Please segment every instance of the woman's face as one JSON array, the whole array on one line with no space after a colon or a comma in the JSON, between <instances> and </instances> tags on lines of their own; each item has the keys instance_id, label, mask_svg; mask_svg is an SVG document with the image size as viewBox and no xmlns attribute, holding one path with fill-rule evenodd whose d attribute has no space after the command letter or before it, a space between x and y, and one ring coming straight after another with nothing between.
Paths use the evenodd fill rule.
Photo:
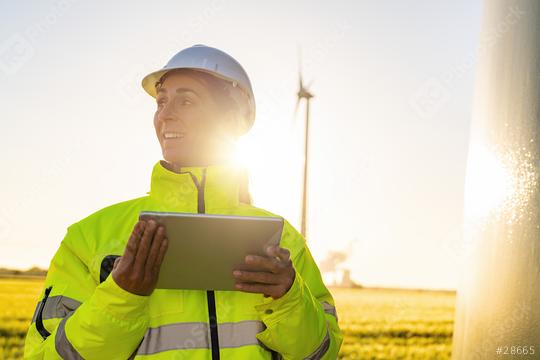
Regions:
<instances>
[{"instance_id":1,"label":"woman's face","mask_svg":"<svg viewBox=\"0 0 540 360\"><path fill-rule=\"evenodd\" d=\"M157 109L154 116L155 131L161 146L164 159L168 162L177 166L204 166L221 162L229 157L233 142L224 129L224 120L210 92L203 83L183 73L170 73L159 88L156 97Z\"/></svg>"}]
</instances>

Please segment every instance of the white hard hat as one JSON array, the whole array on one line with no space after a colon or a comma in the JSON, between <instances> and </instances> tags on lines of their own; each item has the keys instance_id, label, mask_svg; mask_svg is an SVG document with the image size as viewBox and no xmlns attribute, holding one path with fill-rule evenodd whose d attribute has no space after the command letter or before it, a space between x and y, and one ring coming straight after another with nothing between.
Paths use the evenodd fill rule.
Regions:
<instances>
[{"instance_id":1,"label":"white hard hat","mask_svg":"<svg viewBox=\"0 0 540 360\"><path fill-rule=\"evenodd\" d=\"M255 101L251 83L247 74L239 62L225 52L215 48L200 44L182 50L172 57L162 69L153 72L144 77L142 81L142 86L148 94L155 98L156 96L156 84L165 73L174 69L190 69L208 73L229 82L233 88L238 88L244 93L245 97L247 109L244 121L242 132L247 132L253 124L255 117Z\"/></svg>"}]
</instances>

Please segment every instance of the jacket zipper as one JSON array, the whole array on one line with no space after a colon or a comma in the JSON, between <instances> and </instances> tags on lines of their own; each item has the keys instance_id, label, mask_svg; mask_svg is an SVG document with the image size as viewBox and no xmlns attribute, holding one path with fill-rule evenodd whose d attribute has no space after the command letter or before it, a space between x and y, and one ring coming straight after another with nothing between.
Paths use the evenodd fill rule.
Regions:
<instances>
[{"instance_id":1,"label":"jacket zipper","mask_svg":"<svg viewBox=\"0 0 540 360\"><path fill-rule=\"evenodd\" d=\"M210 332L212 355L212 360L220 360L218 333L217 319L215 301L215 294L213 290L207 290L208 315L209 315ZM197 188L198 192L198 213L205 213L204 189L206 180L206 174L207 168L203 168L202 174L201 183L198 182L196 176L191 173L190 174Z\"/></svg>"},{"instance_id":2,"label":"jacket zipper","mask_svg":"<svg viewBox=\"0 0 540 360\"><path fill-rule=\"evenodd\" d=\"M45 291L44 296L40 303L37 311L36 320L36 328L39 333L40 333L44 340L49 336L50 336L50 332L44 327L43 322L42 315L46 301L52 289L52 286L51 286L45 289Z\"/></svg>"}]
</instances>

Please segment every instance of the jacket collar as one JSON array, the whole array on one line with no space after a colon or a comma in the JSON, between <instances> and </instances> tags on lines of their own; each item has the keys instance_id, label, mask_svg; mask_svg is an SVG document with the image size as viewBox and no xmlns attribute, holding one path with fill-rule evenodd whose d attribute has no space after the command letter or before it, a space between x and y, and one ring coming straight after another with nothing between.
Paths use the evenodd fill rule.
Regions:
<instances>
[{"instance_id":1,"label":"jacket collar","mask_svg":"<svg viewBox=\"0 0 540 360\"><path fill-rule=\"evenodd\" d=\"M161 211L198 212L199 191L203 191L205 212L213 209L228 208L238 206L240 177L242 170L240 166L231 164L218 165L182 167L179 174L169 170L163 166L164 160L160 160L154 165L151 177L151 189L148 193L152 199L160 204Z\"/></svg>"}]
</instances>

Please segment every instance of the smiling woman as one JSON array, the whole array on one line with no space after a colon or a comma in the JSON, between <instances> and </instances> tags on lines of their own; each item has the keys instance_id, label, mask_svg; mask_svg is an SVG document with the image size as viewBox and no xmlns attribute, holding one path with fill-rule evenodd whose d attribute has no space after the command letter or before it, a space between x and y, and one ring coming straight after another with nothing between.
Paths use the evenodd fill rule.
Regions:
<instances>
[{"instance_id":1,"label":"smiling woman","mask_svg":"<svg viewBox=\"0 0 540 360\"><path fill-rule=\"evenodd\" d=\"M241 133L238 119L241 118L239 106L233 98L229 96L229 84L222 80L205 73L189 69L178 69L165 73L156 84L157 93L156 99L157 109L154 116L154 126L163 151L163 156L168 163L190 166L197 165L201 166L222 163L230 159L236 142Z\"/></svg>"},{"instance_id":2,"label":"smiling woman","mask_svg":"<svg viewBox=\"0 0 540 360\"><path fill-rule=\"evenodd\" d=\"M168 248L166 229L152 220L139 220L141 211L150 211L273 217L277 215L251 205L242 193L247 191L245 171L231 161L235 141L252 127L255 116L254 96L247 73L230 55L211 47L197 45L177 53L164 68L145 77L142 83L145 90L156 99L157 107L154 116L155 131L164 157L153 166L149 195L108 206L71 225L52 261L25 343L25 358L123 359L143 357L157 359L184 357L192 359L276 359L335 359L343 340L332 295L322 282L321 274L301 234L284 218L279 246L270 246L258 255L247 253L244 263L229 272L237 291L174 289L156 288L162 261Z\"/></svg>"}]
</instances>

